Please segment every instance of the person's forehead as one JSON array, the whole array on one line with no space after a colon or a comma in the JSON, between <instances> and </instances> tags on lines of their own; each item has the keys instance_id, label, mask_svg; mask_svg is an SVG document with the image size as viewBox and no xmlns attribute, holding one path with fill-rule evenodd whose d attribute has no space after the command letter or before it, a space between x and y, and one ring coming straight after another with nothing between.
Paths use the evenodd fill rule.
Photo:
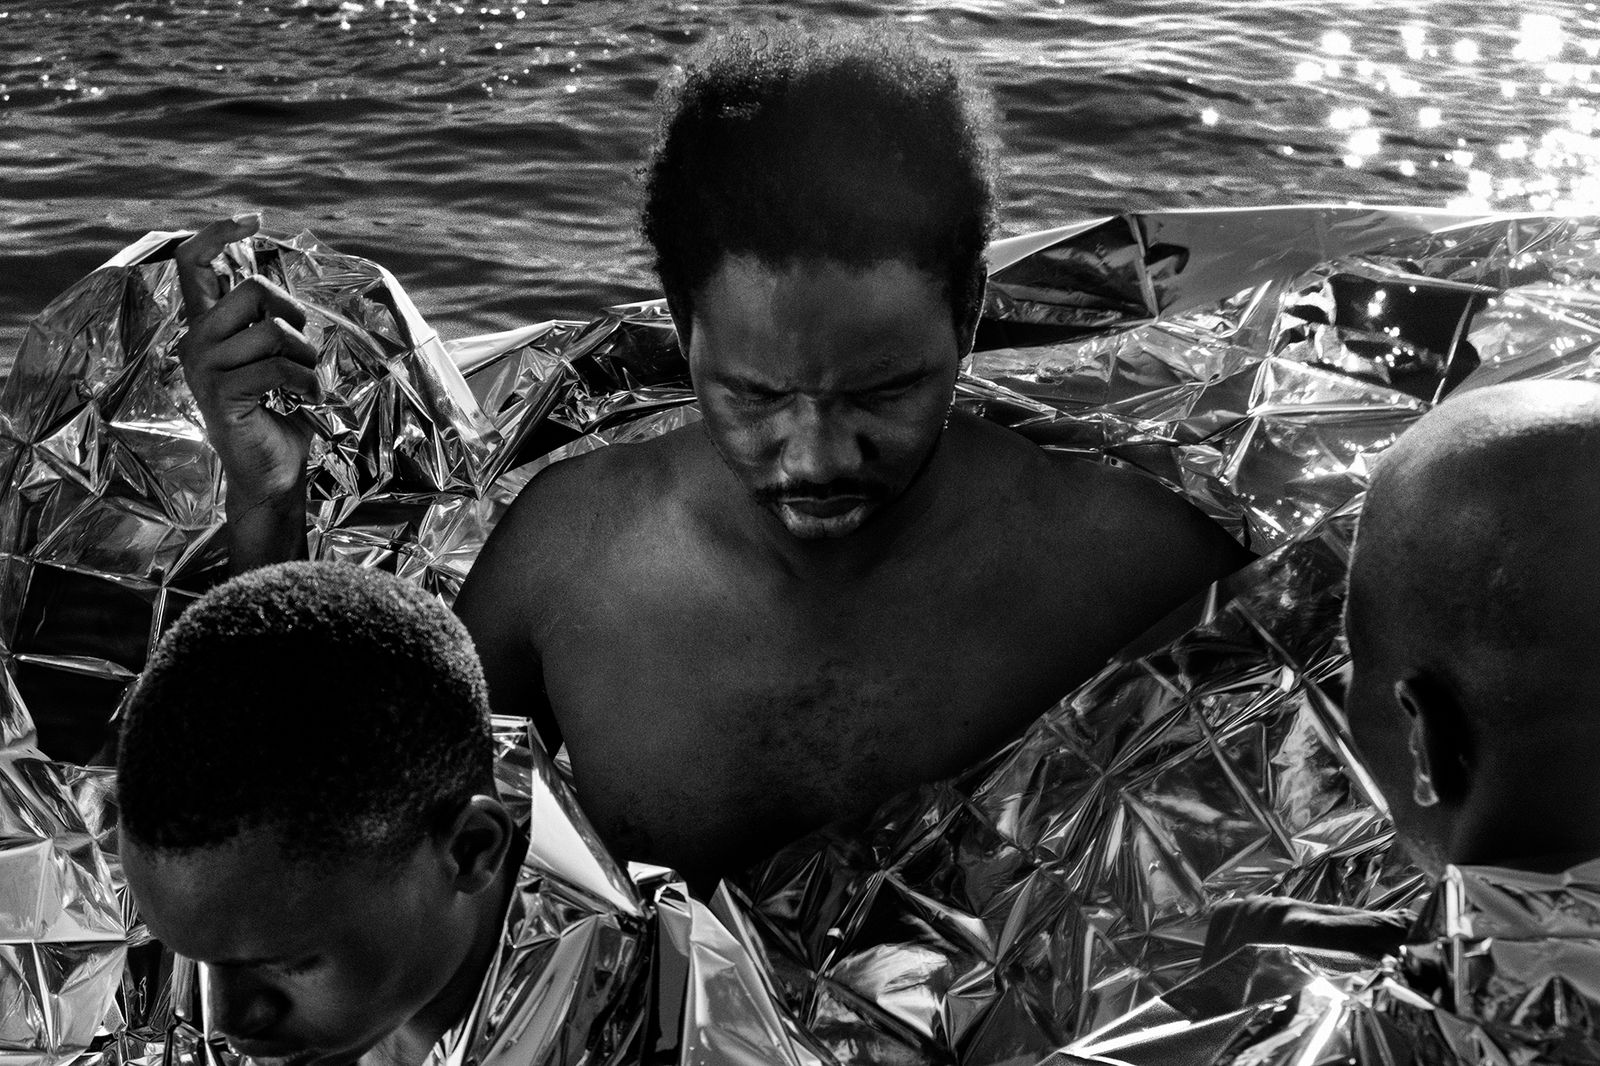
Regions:
<instances>
[{"instance_id":1,"label":"person's forehead","mask_svg":"<svg viewBox=\"0 0 1600 1066\"><path fill-rule=\"evenodd\" d=\"M208 963L286 961L359 934L389 911L391 897L404 889L393 877L376 876L375 864L356 861L322 864L291 860L276 842L263 834L245 834L230 845L173 854L146 849L125 838L123 850L128 877L142 914L156 936L180 954Z\"/></svg>"},{"instance_id":2,"label":"person's forehead","mask_svg":"<svg viewBox=\"0 0 1600 1066\"><path fill-rule=\"evenodd\" d=\"M730 256L696 296L694 309L697 355L714 359L718 365L736 368L744 363L823 362L858 372L891 371L910 362L939 362L955 353L950 314L939 281L925 270L895 259L858 267L829 260L804 260L778 266Z\"/></svg>"},{"instance_id":3,"label":"person's forehead","mask_svg":"<svg viewBox=\"0 0 1600 1066\"><path fill-rule=\"evenodd\" d=\"M809 257L774 263L747 256L725 255L695 297L695 313L746 322L764 316L796 315L821 310L829 311L835 319L857 318L867 328L890 328L900 319L910 321L929 304L946 305L942 283L936 275L905 260L890 258L862 265L826 258Z\"/></svg>"}]
</instances>

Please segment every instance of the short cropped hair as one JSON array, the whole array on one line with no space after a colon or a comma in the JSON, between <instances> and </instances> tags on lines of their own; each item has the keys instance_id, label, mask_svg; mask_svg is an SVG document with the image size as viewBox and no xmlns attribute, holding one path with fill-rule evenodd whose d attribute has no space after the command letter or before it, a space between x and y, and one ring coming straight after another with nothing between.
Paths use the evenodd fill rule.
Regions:
<instances>
[{"instance_id":1,"label":"short cropped hair","mask_svg":"<svg viewBox=\"0 0 1600 1066\"><path fill-rule=\"evenodd\" d=\"M116 780L123 827L140 845L176 853L222 845L246 831L268 830L292 860L327 860L351 854L396 858L448 824L465 800L494 780L486 682L469 636L450 610L416 586L379 572L342 564L298 562L266 567L232 579L191 605L161 639L123 714Z\"/></svg>"},{"instance_id":2,"label":"short cropped hair","mask_svg":"<svg viewBox=\"0 0 1600 1066\"><path fill-rule=\"evenodd\" d=\"M684 76L664 89L658 139L646 170L641 230L656 253L655 268L675 313L692 314L692 297L728 255L748 256L773 269L808 260L830 260L855 268L897 259L928 271L943 283L957 328L971 324L981 310L986 246L994 227L995 201L989 111L949 59L929 56L904 33L881 27L814 36L783 28L716 39L689 60Z\"/></svg>"}]
</instances>

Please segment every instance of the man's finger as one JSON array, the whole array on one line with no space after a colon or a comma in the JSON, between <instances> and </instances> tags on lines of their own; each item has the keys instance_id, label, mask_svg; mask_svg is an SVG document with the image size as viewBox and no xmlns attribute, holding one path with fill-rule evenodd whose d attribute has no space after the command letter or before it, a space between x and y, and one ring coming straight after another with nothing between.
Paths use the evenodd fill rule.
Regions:
<instances>
[{"instance_id":1,"label":"man's finger","mask_svg":"<svg viewBox=\"0 0 1600 1066\"><path fill-rule=\"evenodd\" d=\"M260 216L256 213L242 213L230 219L214 221L180 244L173 254L187 318L193 320L208 310L222 295L221 281L211 264L229 243L246 238L259 230Z\"/></svg>"},{"instance_id":2,"label":"man's finger","mask_svg":"<svg viewBox=\"0 0 1600 1066\"><path fill-rule=\"evenodd\" d=\"M282 356L304 367L315 368L319 357L318 351L298 329L280 317L270 317L234 334L220 343L204 347L204 365L196 365L194 349L182 348L179 353L191 383L200 378L221 374L270 356Z\"/></svg>"},{"instance_id":3,"label":"man's finger","mask_svg":"<svg viewBox=\"0 0 1600 1066\"><path fill-rule=\"evenodd\" d=\"M280 350L282 354L314 373L320 358L320 352L298 328L304 322L303 315L299 323L290 322L281 317L273 317L266 325L276 330L282 339ZM319 385L316 391L316 400L320 402L321 390ZM301 392L303 396L310 399L310 393Z\"/></svg>"},{"instance_id":4,"label":"man's finger","mask_svg":"<svg viewBox=\"0 0 1600 1066\"><path fill-rule=\"evenodd\" d=\"M258 275L246 279L236 288L222 297L199 320L191 319L190 331L196 342L211 344L222 342L241 330L272 317L282 318L298 330L305 325L306 315L303 306L281 287Z\"/></svg>"},{"instance_id":5,"label":"man's finger","mask_svg":"<svg viewBox=\"0 0 1600 1066\"><path fill-rule=\"evenodd\" d=\"M229 372L219 385L230 402L243 401L250 404L259 403L261 397L273 389L280 388L290 390L311 404L322 401L321 387L314 370L281 355L274 355L237 368ZM222 409L226 411L232 408L225 404Z\"/></svg>"}]
</instances>

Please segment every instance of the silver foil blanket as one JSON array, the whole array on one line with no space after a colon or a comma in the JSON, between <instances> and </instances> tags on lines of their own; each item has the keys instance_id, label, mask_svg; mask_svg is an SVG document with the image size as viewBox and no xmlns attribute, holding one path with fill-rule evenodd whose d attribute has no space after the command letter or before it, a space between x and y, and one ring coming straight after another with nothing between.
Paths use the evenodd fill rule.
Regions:
<instances>
[{"instance_id":1,"label":"silver foil blanket","mask_svg":"<svg viewBox=\"0 0 1600 1066\"><path fill-rule=\"evenodd\" d=\"M1387 908L1408 903L1424 885L1390 845L1391 830L1358 764L1336 701L1344 655L1337 639L1343 577L1356 516L1354 506L1339 510L1299 540L1232 578L1078 690L985 766L888 803L865 825L840 825L793 845L739 881L736 895L759 932L785 1002L839 1061L1027 1062L1158 994L1194 968L1214 901L1251 893L1287 894L1305 900Z\"/></svg>"},{"instance_id":2,"label":"silver foil blanket","mask_svg":"<svg viewBox=\"0 0 1600 1066\"><path fill-rule=\"evenodd\" d=\"M138 1019L125 1015L121 1003L137 1003L138 966L129 966L130 954L139 954L141 938L125 909L111 861L96 843L96 826L79 807L80 798L91 811L94 783L84 781L100 772L49 762L23 744L0 749L0 1058L17 1066L39 1066L72 1061L110 1030L137 1038Z\"/></svg>"},{"instance_id":3,"label":"silver foil blanket","mask_svg":"<svg viewBox=\"0 0 1600 1066\"><path fill-rule=\"evenodd\" d=\"M1042 1066L1085 1064L1141 1066L1281 1066L1297 1063L1426 1064L1600 1063L1600 862L1592 861L1559 874L1542 874L1488 867L1448 867L1399 958L1364 970L1349 957L1278 947L1247 948L1043 1061Z\"/></svg>"},{"instance_id":4,"label":"silver foil blanket","mask_svg":"<svg viewBox=\"0 0 1600 1066\"><path fill-rule=\"evenodd\" d=\"M757 931L784 1003L840 1062L1020 1063L1075 1039L1168 987L1194 967L1213 903L1258 892L1354 906L1401 907L1425 885L1391 847L1383 810L1353 752L1339 705L1346 656L1338 633L1350 541L1369 465L1419 413L1450 391L1513 378L1596 375L1595 226L1586 220L1510 220L1469 224L1333 260L1287 278L1259 276L1277 266L1215 214L1177 220L1116 219L1090 227L993 275L991 334L1035 345L978 351L973 369L1003 389L1014 428L1046 444L1137 466L1183 493L1266 557L1137 643L982 767L887 804L870 819L800 840L736 881L735 894ZM1185 242L1166 243L1157 258L1166 271L1186 247L1196 282L1152 274L1153 237L1234 236L1218 253L1239 272L1220 276ZM1313 211L1267 213L1265 233L1287 220L1325 241L1340 228ZM1147 324L1112 333L1085 327L1082 292L1094 295L1094 327L1134 318ZM1065 294L1044 284L1059 274L1078 287ZM1243 279L1253 287L1204 304ZM1153 308L1189 308L1150 323ZM1023 414L1018 396L1049 410Z\"/></svg>"},{"instance_id":5,"label":"silver foil blanket","mask_svg":"<svg viewBox=\"0 0 1600 1066\"><path fill-rule=\"evenodd\" d=\"M688 1020L660 1043L699 1061L1022 1061L1169 986L1198 953L1199 929L1211 901L1258 890L1341 902L1392 902L1416 885L1386 858L1383 816L1371 804L1342 737L1335 640L1345 544L1370 462L1415 418L1451 390L1517 377L1600 375L1594 219L1548 217L1465 217L1423 210L1305 207L1122 215L998 242L978 348L957 401L1042 445L1139 468L1197 504L1254 550L1273 555L1126 653L1025 736L954 782L890 803L871 823L791 846L723 892L715 908L637 889L655 929L655 1006L642 1007L637 1032L669 1032L643 1012L688 1004L777 1001L730 1018L745 1050L713 1050L714 1019ZM53 761L93 762L125 688L138 673L153 638L226 570L220 536L224 498L173 348L185 328L170 257L180 233L150 234L52 302L31 327L0 400L0 721L37 721L39 746ZM326 401L266 400L316 429L307 525L313 557L343 559L402 573L450 600L496 519L540 465L589 449L656 435L697 418L669 318L659 302L614 309L591 323L551 322L456 342L442 342L378 265L319 247L310 237L253 239L230 248L224 270L273 278L310 306ZM160 1011L166 965L156 951L116 997L125 1018ZM0 1048L61 1048L43 1022ZM709 995L713 969L741 993ZM665 977L663 957L700 960Z\"/></svg>"}]
</instances>

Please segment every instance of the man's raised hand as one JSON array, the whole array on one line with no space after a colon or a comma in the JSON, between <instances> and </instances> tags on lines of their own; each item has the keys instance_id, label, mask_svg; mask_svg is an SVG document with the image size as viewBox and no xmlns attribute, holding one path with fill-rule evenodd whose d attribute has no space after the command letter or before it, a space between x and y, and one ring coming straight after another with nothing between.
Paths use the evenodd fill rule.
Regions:
<instances>
[{"instance_id":1,"label":"man's raised hand","mask_svg":"<svg viewBox=\"0 0 1600 1066\"><path fill-rule=\"evenodd\" d=\"M208 439L219 456L228 479L228 510L230 521L260 504L303 508L303 475L310 442L310 433L301 423L278 415L261 404L262 396L274 388L285 388L315 403L322 397L315 370L319 353L300 331L306 322L305 310L286 291L261 277L251 277L226 294L213 263L228 244L256 233L260 216L248 214L210 223L180 245L174 254L189 329L177 350L190 389L204 417Z\"/></svg>"}]
</instances>

